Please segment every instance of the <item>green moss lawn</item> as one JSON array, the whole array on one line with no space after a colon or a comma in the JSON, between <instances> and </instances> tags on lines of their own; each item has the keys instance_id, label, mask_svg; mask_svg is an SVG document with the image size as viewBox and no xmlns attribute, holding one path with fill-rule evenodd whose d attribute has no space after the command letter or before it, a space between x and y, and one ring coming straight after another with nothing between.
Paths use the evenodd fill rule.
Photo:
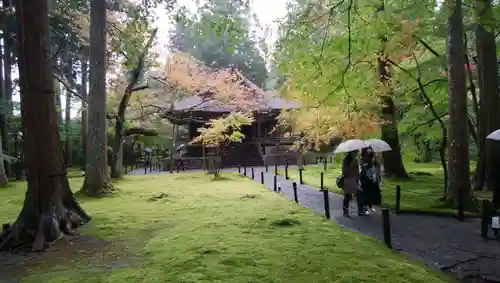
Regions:
<instances>
[{"instance_id":1,"label":"green moss lawn","mask_svg":"<svg viewBox=\"0 0 500 283\"><path fill-rule=\"evenodd\" d=\"M446 206L439 200L443 195L444 182L442 170L440 164L436 163L421 163L405 162L405 167L408 173L413 173L417 172L430 174L432 175L412 174L410 180L399 180L388 178L383 178L383 182L381 187L383 199L383 206L390 207L394 207L396 198L396 187L399 183L401 187L401 209L433 212L455 212L454 210ZM324 185L326 189L338 193L343 193L336 185L336 179L340 174L340 161L335 164L327 163L327 170L324 175ZM303 172L303 179L304 183L320 188L320 175L324 170L322 163L321 165L308 165ZM296 180L300 180L298 170L294 168L289 170L289 177ZM491 193L487 192L477 192L477 198L491 198ZM284 170L280 170L280 174L284 174Z\"/></svg>"},{"instance_id":2,"label":"green moss lawn","mask_svg":"<svg viewBox=\"0 0 500 283\"><path fill-rule=\"evenodd\" d=\"M149 283L164 282L222 282L226 283L263 282L394 282L450 282L448 278L429 270L422 264L410 261L366 236L344 230L310 211L295 204L249 180L226 172L227 180L215 181L201 173L175 174L129 176L117 183L120 192L113 197L98 199L79 198L82 205L93 217L92 221L79 230L90 239L77 243L65 243L61 239L59 247L43 254L41 262L28 264L22 282L86 282L145 282ZM0 223L11 222L16 216L22 204L25 187L23 182L12 183L10 188L0 190ZM82 178L71 178L71 184L76 190L81 186ZM151 195L166 194L163 198L151 201ZM2 274L2 278L7 278L18 274Z\"/></svg>"}]
</instances>

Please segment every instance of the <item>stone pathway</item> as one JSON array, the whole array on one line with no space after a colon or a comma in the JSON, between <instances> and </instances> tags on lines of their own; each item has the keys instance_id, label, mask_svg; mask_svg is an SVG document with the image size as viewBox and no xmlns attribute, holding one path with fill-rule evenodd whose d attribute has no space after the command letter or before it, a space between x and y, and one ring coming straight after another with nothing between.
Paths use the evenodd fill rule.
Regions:
<instances>
[{"instance_id":1,"label":"stone pathway","mask_svg":"<svg viewBox=\"0 0 500 283\"><path fill-rule=\"evenodd\" d=\"M409 257L424 261L427 265L452 273L466 282L500 282L500 242L481 239L479 232L481 222L477 219L469 219L463 222L450 218L443 218L428 216L406 215L399 215L391 214L392 244L394 249L406 253ZM341 208L342 196L329 192L329 199L331 220L348 229L374 237L383 242L381 214L377 213L367 216L357 216L357 213L351 213L352 218L343 218ZM299 204L324 215L324 208L323 193L316 188L308 185L300 185L297 180ZM277 182L281 190L281 194L289 200L294 200L292 184L294 180L285 180L285 176L277 176ZM267 188L272 191L274 186L273 173L273 168L269 167L269 172L265 172L265 167L254 168L255 172L255 181L260 183L260 174L264 171L264 183ZM144 174L144 170L138 169L128 174ZM350 203L352 212L356 212L356 205L354 201ZM251 179L251 169L247 169L247 174ZM170 173L168 172L151 172L147 174ZM225 171L235 171L238 169L226 169Z\"/></svg>"}]
</instances>

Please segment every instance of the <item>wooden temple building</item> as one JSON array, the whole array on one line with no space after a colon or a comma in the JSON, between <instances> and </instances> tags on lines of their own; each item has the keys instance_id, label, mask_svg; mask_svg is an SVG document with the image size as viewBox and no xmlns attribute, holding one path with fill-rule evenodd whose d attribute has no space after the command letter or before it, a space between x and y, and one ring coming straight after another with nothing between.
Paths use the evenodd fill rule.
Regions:
<instances>
[{"instance_id":1,"label":"wooden temple building","mask_svg":"<svg viewBox=\"0 0 500 283\"><path fill-rule=\"evenodd\" d=\"M296 162L297 155L289 150L298 137L291 134L284 129L277 127L277 118L284 109L293 109L300 106L297 102L287 101L279 97L273 92L267 92L258 87L247 79L238 71L234 69L229 69L230 71L246 89L250 90L245 93L244 101L222 102L210 99L213 93L204 91L175 102L169 110L162 113L162 117L169 120L173 125L173 150L183 144L184 150L182 157L173 153L170 157L171 162L163 162L167 168L173 165L175 159L181 159L187 169L199 169L204 167L207 149L206 145L189 143L199 135L198 128L202 127L211 119L219 118L232 112L242 109L253 111L255 120L251 126L244 126L241 131L245 136L243 143L233 143L223 158L222 163L224 167L247 166L256 166L292 163ZM188 131L183 139L178 135L179 127L183 127Z\"/></svg>"}]
</instances>

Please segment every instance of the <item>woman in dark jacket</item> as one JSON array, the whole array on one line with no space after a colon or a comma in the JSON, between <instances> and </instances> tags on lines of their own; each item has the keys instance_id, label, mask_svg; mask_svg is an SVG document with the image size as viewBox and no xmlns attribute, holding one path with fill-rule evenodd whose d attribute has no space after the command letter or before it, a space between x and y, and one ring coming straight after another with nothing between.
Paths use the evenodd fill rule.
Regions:
<instances>
[{"instance_id":1,"label":"woman in dark jacket","mask_svg":"<svg viewBox=\"0 0 500 283\"><path fill-rule=\"evenodd\" d=\"M381 205L381 195L380 186L381 180L379 166L375 160L375 156L373 151L371 148L367 148L363 150L361 156L361 169L360 180L363 193L363 203L365 206L365 210L368 214L369 210L374 211L373 205Z\"/></svg>"},{"instance_id":2,"label":"woman in dark jacket","mask_svg":"<svg viewBox=\"0 0 500 283\"><path fill-rule=\"evenodd\" d=\"M342 162L342 168L343 184L342 188L344 192L343 207L343 214L345 217L349 217L349 203L355 193L358 207L358 215L364 215L363 204L361 200L362 198L361 196L359 182L360 178L359 167L359 163L357 159L357 151L347 152Z\"/></svg>"}]
</instances>

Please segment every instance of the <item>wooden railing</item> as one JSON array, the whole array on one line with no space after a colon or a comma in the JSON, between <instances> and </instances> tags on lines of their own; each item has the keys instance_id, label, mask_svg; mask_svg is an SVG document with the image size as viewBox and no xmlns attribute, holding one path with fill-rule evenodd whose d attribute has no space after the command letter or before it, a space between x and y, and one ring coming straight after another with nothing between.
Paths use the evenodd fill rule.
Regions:
<instances>
[{"instance_id":1,"label":"wooden railing","mask_svg":"<svg viewBox=\"0 0 500 283\"><path fill-rule=\"evenodd\" d=\"M296 136L291 136L287 137L261 137L260 139L260 143L263 144L291 144L296 141L300 139L300 137Z\"/></svg>"}]
</instances>

